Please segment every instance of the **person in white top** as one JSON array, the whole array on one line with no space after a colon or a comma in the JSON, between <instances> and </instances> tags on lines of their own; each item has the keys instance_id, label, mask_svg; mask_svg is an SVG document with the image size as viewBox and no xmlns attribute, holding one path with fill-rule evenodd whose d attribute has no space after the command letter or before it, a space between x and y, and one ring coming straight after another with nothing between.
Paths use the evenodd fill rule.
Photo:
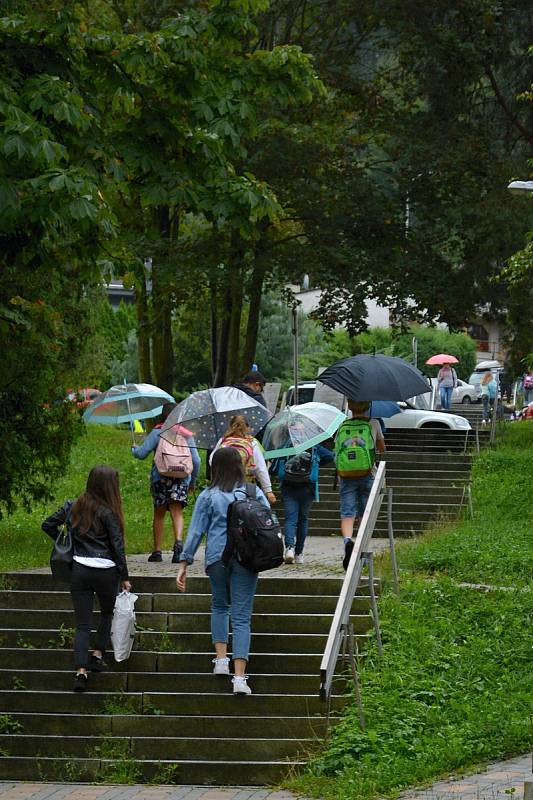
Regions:
<instances>
[{"instance_id":1,"label":"person in white top","mask_svg":"<svg viewBox=\"0 0 533 800\"><path fill-rule=\"evenodd\" d=\"M239 451L244 466L246 482L258 483L271 505L276 502L276 497L272 490L271 480L260 444L251 434L251 430L245 415L236 415L231 418L229 427L225 434L219 440L210 456L209 463L212 462L213 455L219 448L230 446Z\"/></svg>"}]
</instances>

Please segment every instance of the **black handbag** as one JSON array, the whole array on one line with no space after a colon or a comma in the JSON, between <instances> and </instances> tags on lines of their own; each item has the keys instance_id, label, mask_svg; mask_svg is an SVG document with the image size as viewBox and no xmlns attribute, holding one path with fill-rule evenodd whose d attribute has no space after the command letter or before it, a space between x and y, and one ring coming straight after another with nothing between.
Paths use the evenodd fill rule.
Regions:
<instances>
[{"instance_id":1,"label":"black handbag","mask_svg":"<svg viewBox=\"0 0 533 800\"><path fill-rule=\"evenodd\" d=\"M54 579L66 583L70 583L74 552L73 539L70 524L70 514L69 514L55 541L50 558L50 566Z\"/></svg>"}]
</instances>

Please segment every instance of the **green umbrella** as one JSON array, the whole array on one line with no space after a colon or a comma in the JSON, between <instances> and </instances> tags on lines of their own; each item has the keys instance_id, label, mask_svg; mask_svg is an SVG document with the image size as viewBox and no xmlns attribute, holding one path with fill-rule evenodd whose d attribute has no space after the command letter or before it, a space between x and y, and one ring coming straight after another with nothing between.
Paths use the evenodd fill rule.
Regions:
<instances>
[{"instance_id":1,"label":"green umbrella","mask_svg":"<svg viewBox=\"0 0 533 800\"><path fill-rule=\"evenodd\" d=\"M346 418L345 414L329 404L317 402L311 402L289 407L276 414L264 429L262 442L265 458L270 459L298 454L307 450L333 436L341 424Z\"/></svg>"}]
</instances>

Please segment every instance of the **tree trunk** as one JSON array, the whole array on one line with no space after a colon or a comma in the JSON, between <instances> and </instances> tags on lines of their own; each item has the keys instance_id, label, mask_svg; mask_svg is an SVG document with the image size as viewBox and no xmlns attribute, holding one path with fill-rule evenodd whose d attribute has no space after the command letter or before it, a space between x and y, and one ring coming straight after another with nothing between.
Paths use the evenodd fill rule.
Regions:
<instances>
[{"instance_id":1,"label":"tree trunk","mask_svg":"<svg viewBox=\"0 0 533 800\"><path fill-rule=\"evenodd\" d=\"M217 349L217 362L215 375L213 383L215 387L223 386L227 384L228 359L230 322L232 310L232 295L231 286L228 284L225 290L224 297L224 308L219 330Z\"/></svg>"},{"instance_id":2,"label":"tree trunk","mask_svg":"<svg viewBox=\"0 0 533 800\"><path fill-rule=\"evenodd\" d=\"M254 266L250 287L249 298L249 308L244 349L241 362L241 368L243 373L248 372L255 359L259 326L261 301L265 272L265 268L264 264L256 262Z\"/></svg>"},{"instance_id":3,"label":"tree trunk","mask_svg":"<svg viewBox=\"0 0 533 800\"><path fill-rule=\"evenodd\" d=\"M150 348L150 323L145 279L143 274L141 282L139 286L135 291L136 312L138 345L138 358L139 378L140 382L148 383L152 383Z\"/></svg>"},{"instance_id":4,"label":"tree trunk","mask_svg":"<svg viewBox=\"0 0 533 800\"><path fill-rule=\"evenodd\" d=\"M244 257L244 243L236 229L231 233L231 241L229 259L229 280L231 288L232 300L228 349L228 370L230 383L235 383L240 379L241 367L240 353L241 349L241 328L242 308L244 300L244 271L243 267Z\"/></svg>"},{"instance_id":5,"label":"tree trunk","mask_svg":"<svg viewBox=\"0 0 533 800\"><path fill-rule=\"evenodd\" d=\"M171 394L173 390L173 375L174 359L172 343L171 315L172 311L169 259L169 246L164 257L155 260L152 269L153 282L152 287L152 334L153 370L156 383L159 387ZM170 217L168 205L157 208L156 215L160 236L170 244ZM161 263L157 263L160 259Z\"/></svg>"},{"instance_id":6,"label":"tree trunk","mask_svg":"<svg viewBox=\"0 0 533 800\"><path fill-rule=\"evenodd\" d=\"M211 348L210 346L211 363L212 385L217 387L216 377L218 358L218 324L217 301L216 283L213 277L210 279L209 288L211 305L210 314L210 334Z\"/></svg>"}]
</instances>

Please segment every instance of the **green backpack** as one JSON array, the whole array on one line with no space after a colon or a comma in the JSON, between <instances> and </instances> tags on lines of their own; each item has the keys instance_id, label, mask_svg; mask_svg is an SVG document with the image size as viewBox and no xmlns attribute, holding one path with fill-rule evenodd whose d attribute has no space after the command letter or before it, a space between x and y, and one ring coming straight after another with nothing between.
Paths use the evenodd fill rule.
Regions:
<instances>
[{"instance_id":1,"label":"green backpack","mask_svg":"<svg viewBox=\"0 0 533 800\"><path fill-rule=\"evenodd\" d=\"M375 462L375 445L370 422L364 419L356 418L344 421L338 430L335 441L335 464L338 474L342 478L356 478L370 475Z\"/></svg>"}]
</instances>

